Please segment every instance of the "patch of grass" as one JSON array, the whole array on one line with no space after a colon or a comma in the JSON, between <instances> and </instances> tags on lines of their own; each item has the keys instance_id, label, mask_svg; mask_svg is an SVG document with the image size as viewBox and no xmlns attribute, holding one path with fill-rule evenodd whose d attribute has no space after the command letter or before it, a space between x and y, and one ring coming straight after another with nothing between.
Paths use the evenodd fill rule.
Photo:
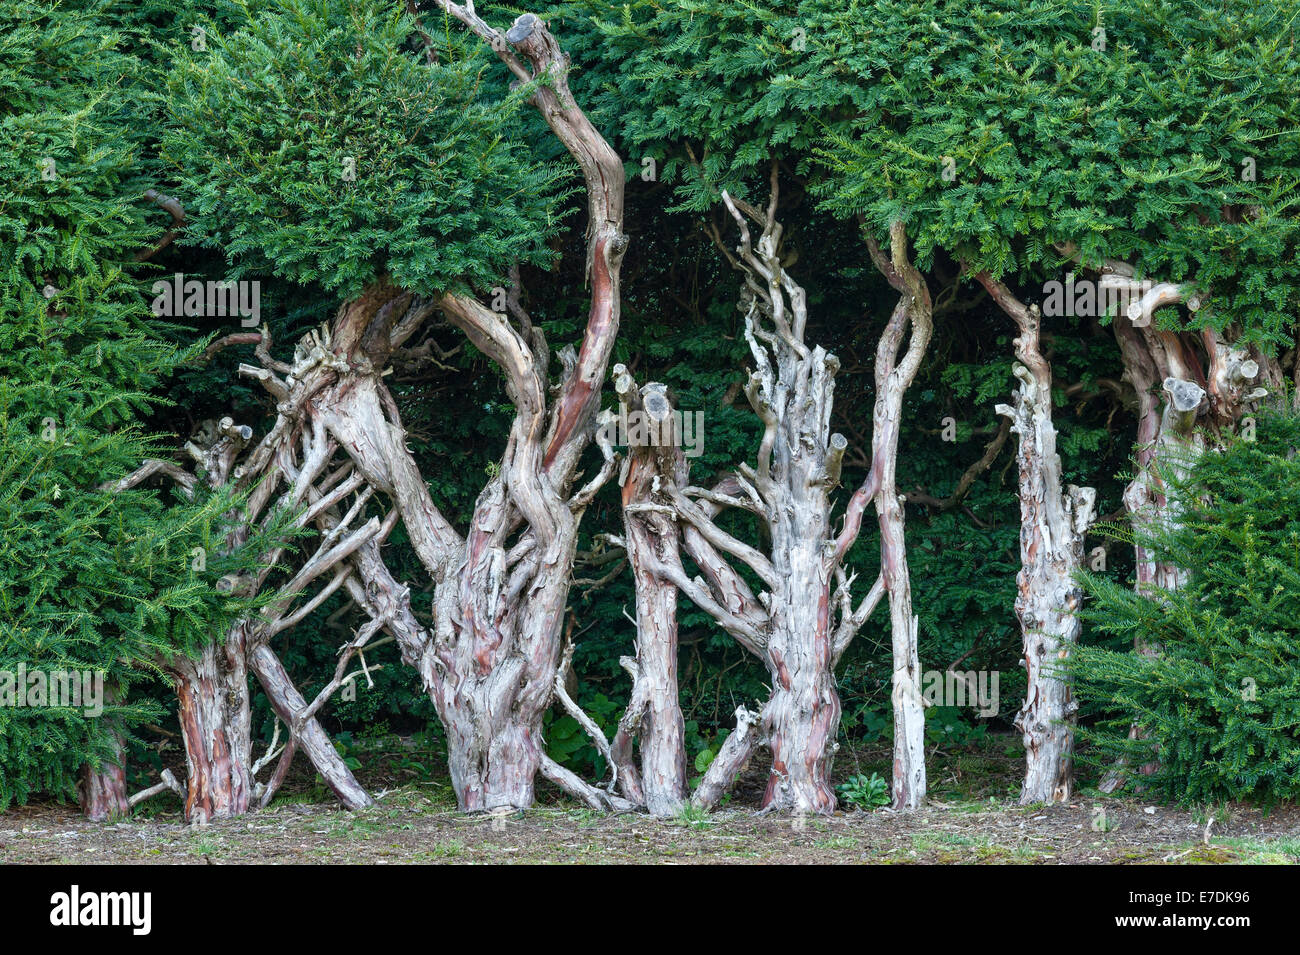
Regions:
<instances>
[{"instance_id":1,"label":"patch of grass","mask_svg":"<svg viewBox=\"0 0 1300 955\"><path fill-rule=\"evenodd\" d=\"M914 852L927 852L938 847L939 843L935 840L925 833L915 833L911 835L911 845Z\"/></svg>"},{"instance_id":2,"label":"patch of grass","mask_svg":"<svg viewBox=\"0 0 1300 955\"><path fill-rule=\"evenodd\" d=\"M1240 853L1242 857L1239 861L1243 864L1300 864L1300 837L1285 837L1269 840L1246 838L1225 837L1212 839L1212 846L1219 845L1226 846Z\"/></svg>"},{"instance_id":3,"label":"patch of grass","mask_svg":"<svg viewBox=\"0 0 1300 955\"><path fill-rule=\"evenodd\" d=\"M813 843L814 848L825 849L856 849L859 844L858 840L854 838L845 836L841 836L822 840L818 840Z\"/></svg>"},{"instance_id":4,"label":"patch of grass","mask_svg":"<svg viewBox=\"0 0 1300 955\"><path fill-rule=\"evenodd\" d=\"M202 836L195 841L191 848L192 853L200 856L213 855L217 853L221 847L219 842L214 838L210 836Z\"/></svg>"},{"instance_id":5,"label":"patch of grass","mask_svg":"<svg viewBox=\"0 0 1300 955\"><path fill-rule=\"evenodd\" d=\"M1039 850L1031 846L1026 844L1015 847L1011 852L1012 861L1020 864L1027 864L1038 860L1043 853Z\"/></svg>"},{"instance_id":6,"label":"patch of grass","mask_svg":"<svg viewBox=\"0 0 1300 955\"><path fill-rule=\"evenodd\" d=\"M707 811L688 804L684 806L669 822L669 824L704 829L711 828L713 824L709 819Z\"/></svg>"},{"instance_id":7,"label":"patch of grass","mask_svg":"<svg viewBox=\"0 0 1300 955\"><path fill-rule=\"evenodd\" d=\"M607 813L585 808L568 810L565 814L568 818L575 822L582 828L591 828L601 824L605 820L609 818Z\"/></svg>"},{"instance_id":8,"label":"patch of grass","mask_svg":"<svg viewBox=\"0 0 1300 955\"><path fill-rule=\"evenodd\" d=\"M438 859L455 858L465 853L465 844L458 840L449 840L434 845L420 854L423 858L432 859Z\"/></svg>"},{"instance_id":9,"label":"patch of grass","mask_svg":"<svg viewBox=\"0 0 1300 955\"><path fill-rule=\"evenodd\" d=\"M948 832L938 832L934 834L936 842L947 845L984 848L990 847L993 843L987 837Z\"/></svg>"}]
</instances>

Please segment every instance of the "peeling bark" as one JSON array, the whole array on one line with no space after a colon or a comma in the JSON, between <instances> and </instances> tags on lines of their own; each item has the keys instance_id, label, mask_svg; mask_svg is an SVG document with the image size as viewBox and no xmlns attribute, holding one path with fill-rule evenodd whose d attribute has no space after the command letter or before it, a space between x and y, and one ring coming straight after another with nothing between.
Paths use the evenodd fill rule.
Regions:
<instances>
[{"instance_id":1,"label":"peeling bark","mask_svg":"<svg viewBox=\"0 0 1300 955\"><path fill-rule=\"evenodd\" d=\"M553 700L555 676L561 655L561 628L582 512L613 469L612 450L602 447L606 463L592 480L574 492L578 459L592 441L594 418L619 318L619 269L627 241L623 231L623 164L574 101L567 84L567 59L542 21L527 13L504 36L483 22L471 7L441 2L443 9L489 42L519 79L548 78L532 92L532 102L584 172L589 203L588 267L593 296L581 348L561 353L564 375L554 402L548 400L546 343L520 307L503 316L464 295L445 294L434 303L503 372L516 415L498 471L480 494L463 538L439 513L406 445L397 407L379 379L382 368L375 349L361 347L380 328L392 328L386 358L410 322L397 317L412 310L411 296L380 282L341 310L327 336L301 347L291 380L279 381L270 368L254 372L270 390L302 395L302 413L321 426L351 460L367 486L390 497L434 586L434 626L425 630L409 617L409 594L382 568L382 558L364 543L347 559L387 608L368 606L402 646L404 660L418 669L447 733L450 772L460 807L467 811L530 807L536 773L545 767L541 720ZM594 797L564 773L551 770L550 776L585 801Z\"/></svg>"},{"instance_id":2,"label":"peeling bark","mask_svg":"<svg viewBox=\"0 0 1300 955\"><path fill-rule=\"evenodd\" d=\"M772 694L760 712L759 733L772 755L771 771L763 800L764 809L832 813L837 802L829 779L841 709L834 682L835 655L831 580L838 565L830 525L830 490L837 485L845 440L829 431L837 359L819 346L810 348L803 342L807 318L806 294L780 265L781 224L775 219L777 180L774 166L768 209L762 212L723 193L724 202L742 232L736 260L746 275L741 305L746 314L746 338L756 365L744 392L765 427L755 468L744 467L736 482L767 526L772 540L768 557L733 539L709 520L712 514L676 491L673 500L688 531L684 536L689 553L712 580L712 599L740 618L758 622L742 641L759 652L770 673ZM755 599L722 555L747 563L767 587ZM756 245L750 241L749 221L763 228ZM719 771L730 776L733 768L724 760Z\"/></svg>"},{"instance_id":3,"label":"peeling bark","mask_svg":"<svg viewBox=\"0 0 1300 955\"><path fill-rule=\"evenodd\" d=\"M508 318L456 293L425 301L380 279L340 309L333 322L299 341L291 363L275 360L267 331L229 335L208 349L255 343L258 365L242 364L239 373L258 380L277 402L277 423L255 447L240 456L252 430L221 421L211 446L186 445L209 481L254 489L231 547L268 507L306 509L300 521L320 529L319 548L288 581L283 592L297 595L318 579L326 581L310 599L286 598L267 608L240 635L250 669L259 677L292 738L288 753L303 750L347 807L370 802L329 742L315 715L345 678L342 667L383 629L398 641L404 661L417 669L446 729L452 782L462 809L524 808L532 804L534 777L546 765L540 723L552 701L561 645L560 633L581 516L614 467L612 449L603 443L604 466L576 492L578 460L593 439L593 420L619 320L619 271L624 251L622 162L575 103L567 85L567 58L540 19L525 13L504 37L479 19L471 5L439 4L490 44L520 80L542 78L530 97L549 127L576 159L587 183L590 310L581 348L560 353L564 373L553 402L548 400L548 356L544 337L514 299ZM381 380L386 360L437 308L501 369L517 412L498 472L480 494L467 533L462 537L439 512L409 450L396 404ZM210 647L196 669L179 663L195 815L210 815L248 805L242 778L245 707L224 707L216 680L208 678ZM371 619L342 650L339 670L313 702L302 699L268 644L342 589ZM410 590L389 575L377 545L400 519L435 591L433 628L422 627L410 609ZM551 767L547 774L581 798L619 809L629 804L615 796L593 797L586 785ZM266 554L265 570L228 581L232 593L258 594L279 554ZM191 488L196 476L163 462L148 462L124 486L161 471ZM386 518L362 522L367 503L377 491L394 505ZM337 451L349 462L330 472ZM282 480L288 488L272 501Z\"/></svg>"},{"instance_id":4,"label":"peeling bark","mask_svg":"<svg viewBox=\"0 0 1300 955\"><path fill-rule=\"evenodd\" d=\"M726 739L689 800L696 809L712 809L733 785L740 774L745 768L759 743L761 715L740 706L736 711L736 728Z\"/></svg>"},{"instance_id":5,"label":"peeling bark","mask_svg":"<svg viewBox=\"0 0 1300 955\"><path fill-rule=\"evenodd\" d=\"M242 366L243 372L260 378L280 400L276 425L255 447L248 448L253 429L225 420L205 423L184 448L197 468L193 474L172 463L150 461L115 486L122 490L160 472L172 478L189 494L200 478L215 487L227 485L252 490L242 512L231 515L223 547L242 547L269 507L297 509L307 501L315 502L301 520L313 520L323 529L320 547L285 585L289 593L299 592L320 575L334 570L332 582L298 609L289 598L265 608L259 617L237 621L223 640L210 642L195 658L181 657L160 661L175 683L188 771L185 802L187 820L196 823L238 815L250 809L255 791L247 678L250 668L262 679L271 700L295 738L288 752L301 748L349 809L371 804L312 714L303 717L304 703L273 655L254 666L267 640L293 626L348 578L336 569L343 559L380 530L375 520L345 535L369 492L363 493L346 516L340 517L334 505L363 482L338 481L326 495L317 486L335 449L319 422L304 420L305 388L314 383L298 379L293 387L277 379L271 369L293 371L269 357L270 340L265 331L253 334L265 367ZM231 593L248 597L260 592L283 552L278 548L262 556L259 570L222 579L218 584ZM300 364L299 371L316 367L317 355ZM281 480L289 487L275 499ZM288 762L276 767L281 780ZM246 333L233 343L245 344Z\"/></svg>"},{"instance_id":6,"label":"peeling bark","mask_svg":"<svg viewBox=\"0 0 1300 955\"><path fill-rule=\"evenodd\" d=\"M856 538L867 503L875 503L881 535L881 584L889 597L893 659L892 703L894 723L892 802L895 809L916 809L923 803L927 787L924 757L924 708L920 692L920 666L917 648L918 617L913 613L904 529L905 511L896 487L896 461L905 394L916 374L932 333L932 304L925 280L907 258L906 233L900 222L891 225L889 257L869 235L866 242L876 267L902 296L879 340L875 364L876 397L873 415L872 464L866 479L850 500L836 550L842 557ZM898 353L909 325L912 334L901 360Z\"/></svg>"},{"instance_id":7,"label":"peeling bark","mask_svg":"<svg viewBox=\"0 0 1300 955\"><path fill-rule=\"evenodd\" d=\"M125 748L119 737L113 737L117 750L113 760L102 763L97 769L88 764L82 766L77 788L79 803L82 813L91 821L113 821L126 815L129 808L125 772ZM112 699L113 693L107 695Z\"/></svg>"},{"instance_id":8,"label":"peeling bark","mask_svg":"<svg viewBox=\"0 0 1300 955\"><path fill-rule=\"evenodd\" d=\"M672 409L664 385L652 383L637 391L622 365L615 367L616 388L627 410L644 413L654 424L653 440L630 446L622 483L626 554L633 576L636 595L636 659L623 661L634 677L630 701L612 745L625 796L659 817L672 817L687 801L685 733L677 683L677 588L654 571L679 547L677 526L663 510L643 508L646 503L669 507L668 488L685 483L687 463L673 426ZM640 737L640 764L631 761L632 741Z\"/></svg>"},{"instance_id":9,"label":"peeling bark","mask_svg":"<svg viewBox=\"0 0 1300 955\"><path fill-rule=\"evenodd\" d=\"M251 725L244 625L235 626L223 646L208 644L197 659L177 659L170 668L178 700L178 713L186 754L187 773L184 817L194 825L240 815L249 809L253 789Z\"/></svg>"},{"instance_id":10,"label":"peeling bark","mask_svg":"<svg viewBox=\"0 0 1300 955\"><path fill-rule=\"evenodd\" d=\"M1052 418L1051 369L1039 346L1041 316L1036 306L1025 307L1003 284L984 272L976 277L1017 325L1015 376L1019 383L1013 405L998 405L996 411L1009 419L1018 438L1021 566L1015 607L1022 631L1027 682L1026 699L1016 718L1026 748L1026 774L1020 797L1021 804L1068 801L1073 794L1074 719L1078 708L1069 683L1060 670L1082 628L1077 615L1083 593L1074 576L1083 564L1085 533L1095 517L1096 490L1072 485L1062 490L1062 470Z\"/></svg>"}]
</instances>

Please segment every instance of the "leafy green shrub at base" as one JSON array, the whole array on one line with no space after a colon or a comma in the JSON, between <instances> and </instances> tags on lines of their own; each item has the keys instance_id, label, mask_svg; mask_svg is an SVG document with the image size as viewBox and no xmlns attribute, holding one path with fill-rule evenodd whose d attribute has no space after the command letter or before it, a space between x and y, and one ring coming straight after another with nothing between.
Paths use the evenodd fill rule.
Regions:
<instances>
[{"instance_id":1,"label":"leafy green shrub at base","mask_svg":"<svg viewBox=\"0 0 1300 955\"><path fill-rule=\"evenodd\" d=\"M1300 460L1291 449L1300 447L1300 415L1259 413L1256 442L1234 439L1225 451L1205 453L1186 480L1173 482L1173 496L1186 510L1181 524L1150 536L1156 554L1188 571L1188 584L1180 591L1141 595L1119 582L1089 574L1083 580L1091 600L1084 618L1104 633L1161 646L1159 657L1082 646L1071 663L1082 705L1104 714L1104 720L1081 733L1093 745L1083 759L1101 768L1120 758L1131 768L1159 760L1154 774L1126 773L1125 786L1163 794L1184 804L1229 799L1271 803L1300 797ZM1128 739L1133 724L1142 727L1141 739Z\"/></svg>"},{"instance_id":2,"label":"leafy green shrub at base","mask_svg":"<svg viewBox=\"0 0 1300 955\"><path fill-rule=\"evenodd\" d=\"M889 782L875 772L869 775L859 774L851 777L836 787L836 791L847 806L869 811L890 804L891 798Z\"/></svg>"}]
</instances>

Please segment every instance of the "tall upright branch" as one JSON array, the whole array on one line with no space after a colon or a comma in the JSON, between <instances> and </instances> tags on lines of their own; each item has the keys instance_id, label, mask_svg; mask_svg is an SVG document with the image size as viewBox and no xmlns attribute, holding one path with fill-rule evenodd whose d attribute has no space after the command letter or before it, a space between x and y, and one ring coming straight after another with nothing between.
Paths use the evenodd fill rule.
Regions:
<instances>
[{"instance_id":1,"label":"tall upright branch","mask_svg":"<svg viewBox=\"0 0 1300 955\"><path fill-rule=\"evenodd\" d=\"M1095 516L1096 490L1072 486L1062 489L1062 464L1056 449L1056 431L1052 419L1052 371L1039 346L1041 317L1037 306L1024 306L1002 282L983 271L974 276L1020 330L1015 340L1017 391L1012 405L998 404L997 413L1006 416L1018 438L1021 566L1015 607L1021 624L1027 681L1026 698L1016 718L1026 749L1026 774L1020 798L1022 803L1065 802L1073 796L1074 717L1078 707L1061 667L1081 632L1077 613L1082 601L1082 590L1075 576L1083 563L1085 533Z\"/></svg>"},{"instance_id":2,"label":"tall upright branch","mask_svg":"<svg viewBox=\"0 0 1300 955\"><path fill-rule=\"evenodd\" d=\"M905 392L914 379L933 333L932 304L926 281L908 259L906 231L901 221L890 225L890 245L888 257L869 233L865 238L873 263L901 296L878 342L875 370L876 396L873 414L872 464L862 485L850 499L833 554L840 560L857 538L867 503L875 503L881 535L881 578L889 599L892 637L894 742L892 788L893 806L899 809L919 808L927 792L924 759L924 709L920 692L920 667L917 646L918 619L913 612L904 531L905 511L896 487L897 452ZM909 326L912 335L900 360L899 351Z\"/></svg>"}]
</instances>

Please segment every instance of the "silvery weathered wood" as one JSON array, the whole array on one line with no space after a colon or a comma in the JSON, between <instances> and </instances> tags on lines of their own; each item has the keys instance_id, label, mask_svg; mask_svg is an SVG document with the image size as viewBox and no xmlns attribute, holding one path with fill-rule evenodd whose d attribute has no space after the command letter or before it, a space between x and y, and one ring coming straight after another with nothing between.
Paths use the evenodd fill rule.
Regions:
<instances>
[{"instance_id":1,"label":"silvery weathered wood","mask_svg":"<svg viewBox=\"0 0 1300 955\"><path fill-rule=\"evenodd\" d=\"M1026 698L1016 718L1026 749L1026 774L1020 797L1021 803L1064 802L1073 796L1074 719L1077 708L1068 679L1059 671L1082 629L1077 615L1083 595L1075 576L1083 564L1085 533L1095 517L1096 492L1093 488L1062 487L1062 468L1052 416L1052 371L1039 346L1041 316L1036 306L1025 307L1004 284L984 272L976 276L1000 307L1016 322L1020 333L1015 340L1017 390L1012 405L997 405L996 412L1009 418L1018 440L1021 569L1017 579L1016 611L1021 624L1027 683Z\"/></svg>"},{"instance_id":2,"label":"silvery weathered wood","mask_svg":"<svg viewBox=\"0 0 1300 955\"><path fill-rule=\"evenodd\" d=\"M767 665L772 693L758 714L738 710L738 722L690 802L699 808L714 805L759 744L771 750L771 766L764 807L801 813L833 812L836 802L829 778L841 710L834 682L835 663L891 585L895 612L905 616L894 639L904 660L911 646L910 680L896 678L895 684L913 687L902 693L908 794L924 793L923 761L918 791L912 766L921 759L919 669L915 662L915 632L902 547L902 513L893 485L893 466L903 391L914 375L928 336L928 294L907 261L901 227L894 229L895 254L908 294L883 338L876 372L884 399L877 404L875 464L868 486L858 492L839 536L830 528L831 493L838 484L847 440L829 429L838 360L823 349L805 344L806 295L781 264L781 224L775 219L778 179L773 166L770 203L764 212L723 192L723 202L740 229L740 243L728 259L744 273L745 336L756 365L744 392L765 427L756 460L710 489L683 486L685 465L674 463L652 469L653 483L642 478L635 457L624 478L628 557L638 569L638 645L669 646L675 627L662 583L671 582ZM859 532L865 502L875 499L881 515L887 570L855 610L842 560ZM724 507L748 510L765 523L771 545L765 553L725 532L713 519ZM682 567L676 541L661 521L653 541L632 539L635 521L675 518L683 546L702 574L690 579ZM901 370L893 365L904 327L915 311L913 342ZM666 692L660 681L636 686L632 706L644 709L646 693ZM757 595L732 563L739 560L762 582ZM615 387L622 395L639 394L623 373ZM750 236L750 222L762 229L756 244ZM882 485L891 497L887 502L877 496Z\"/></svg>"}]
</instances>

